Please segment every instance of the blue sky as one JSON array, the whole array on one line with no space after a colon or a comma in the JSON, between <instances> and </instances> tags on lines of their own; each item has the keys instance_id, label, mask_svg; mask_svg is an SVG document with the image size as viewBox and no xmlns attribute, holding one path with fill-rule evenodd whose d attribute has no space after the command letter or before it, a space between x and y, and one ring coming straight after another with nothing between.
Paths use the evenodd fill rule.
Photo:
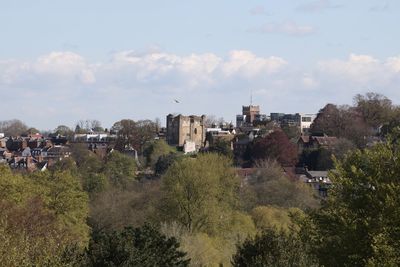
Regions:
<instances>
[{"instance_id":1,"label":"blue sky","mask_svg":"<svg viewBox=\"0 0 400 267\"><path fill-rule=\"evenodd\" d=\"M0 0L0 90L3 102L0 120L18 118L30 125L43 129L51 129L62 123L71 126L80 119L99 119L106 128L121 118L144 119L164 118L169 113L200 114L212 114L230 121L240 112L242 104L248 104L252 90L254 103L260 105L262 112L316 112L327 103L351 104L353 95L373 90L388 96L396 103L400 103L400 31L400 1L355 0L349 1L318 0L246 1L153 1L74 1L10 1ZM180 104L174 103L173 99L180 99Z\"/></svg>"}]
</instances>

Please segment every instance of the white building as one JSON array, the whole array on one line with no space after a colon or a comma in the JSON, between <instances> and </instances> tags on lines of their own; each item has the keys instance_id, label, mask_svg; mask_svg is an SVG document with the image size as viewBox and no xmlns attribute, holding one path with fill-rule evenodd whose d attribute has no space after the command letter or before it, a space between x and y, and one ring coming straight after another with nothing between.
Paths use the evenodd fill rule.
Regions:
<instances>
[{"instance_id":1,"label":"white building","mask_svg":"<svg viewBox=\"0 0 400 267\"><path fill-rule=\"evenodd\" d=\"M302 134L308 134L310 129L311 125L316 117L316 114L300 114L300 129Z\"/></svg>"}]
</instances>

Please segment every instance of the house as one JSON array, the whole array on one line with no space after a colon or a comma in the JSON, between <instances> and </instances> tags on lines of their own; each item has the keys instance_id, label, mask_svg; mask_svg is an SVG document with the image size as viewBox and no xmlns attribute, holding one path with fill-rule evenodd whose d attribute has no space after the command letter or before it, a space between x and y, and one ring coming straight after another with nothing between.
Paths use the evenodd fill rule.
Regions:
<instances>
[{"instance_id":1,"label":"house","mask_svg":"<svg viewBox=\"0 0 400 267\"><path fill-rule=\"evenodd\" d=\"M328 189L332 187L332 183L328 176L328 172L326 171L310 171L306 169L305 171L305 175L302 175L300 179L301 180L312 187L315 191L316 190L319 196L324 198L328 196Z\"/></svg>"},{"instance_id":2,"label":"house","mask_svg":"<svg viewBox=\"0 0 400 267\"><path fill-rule=\"evenodd\" d=\"M233 128L232 131L228 130L224 130L220 128L207 128L206 130L205 147L209 147L212 146L219 141L224 141L230 144L232 151L233 149L233 140L235 137L235 131Z\"/></svg>"}]
</instances>

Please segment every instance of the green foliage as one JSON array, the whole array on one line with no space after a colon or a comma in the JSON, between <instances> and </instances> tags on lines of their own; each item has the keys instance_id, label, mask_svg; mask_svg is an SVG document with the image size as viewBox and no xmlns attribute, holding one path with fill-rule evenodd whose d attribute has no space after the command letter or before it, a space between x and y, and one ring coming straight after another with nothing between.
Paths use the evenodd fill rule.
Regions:
<instances>
[{"instance_id":1,"label":"green foliage","mask_svg":"<svg viewBox=\"0 0 400 267\"><path fill-rule=\"evenodd\" d=\"M362 151L355 151L346 157L344 161L336 163L336 169L329 174L335 185L331 191L328 199L321 209L311 214L311 222L314 226L313 237L309 240L313 241L314 251L319 259L320 263L325 266L392 266L400 264L400 209L400 186L399 182L400 170L400 148L398 143L389 141Z\"/></svg>"},{"instance_id":2,"label":"green foliage","mask_svg":"<svg viewBox=\"0 0 400 267\"><path fill-rule=\"evenodd\" d=\"M233 151L231 145L231 141L226 140L222 138L216 138L211 147L210 145L209 151L211 152L218 153L227 157L232 158L233 158Z\"/></svg>"},{"instance_id":3,"label":"green foliage","mask_svg":"<svg viewBox=\"0 0 400 267\"><path fill-rule=\"evenodd\" d=\"M179 156L177 153L171 153L167 155L161 155L158 159L155 165L155 172L157 175L161 175L165 173L172 164L177 160L178 160Z\"/></svg>"},{"instance_id":4,"label":"green foliage","mask_svg":"<svg viewBox=\"0 0 400 267\"><path fill-rule=\"evenodd\" d=\"M247 239L244 243L238 246L237 251L232 260L232 265L241 267L246 266L256 267L257 266L272 266L281 267L291 266L295 267L297 266L302 267L317 266L316 262L304 250L304 245L296 232L279 231L273 228L266 228L262 233L257 235L254 239L252 238Z\"/></svg>"},{"instance_id":5,"label":"green foliage","mask_svg":"<svg viewBox=\"0 0 400 267\"><path fill-rule=\"evenodd\" d=\"M160 157L163 156L168 155L171 153L176 152L176 149L175 149L167 144L164 140L160 139L161 140L155 140L147 144L144 150L144 155L146 158L146 164L153 169L155 169L156 164Z\"/></svg>"},{"instance_id":6,"label":"green foliage","mask_svg":"<svg viewBox=\"0 0 400 267\"><path fill-rule=\"evenodd\" d=\"M161 205L161 216L168 221L177 221L188 229L195 231L204 231L208 233L215 233L226 222L226 218L230 216L232 209L237 205L237 194L239 182L231 166L231 161L227 158L221 155L209 153L200 155L196 158L185 158L173 164L162 178L162 191L164 195Z\"/></svg>"},{"instance_id":7,"label":"green foliage","mask_svg":"<svg viewBox=\"0 0 400 267\"><path fill-rule=\"evenodd\" d=\"M299 165L304 166L308 166L306 167L310 170L321 170L323 171L328 170L333 168L333 165L332 152L325 148L321 147L322 148L314 149L304 149L302 152L301 157L300 155Z\"/></svg>"},{"instance_id":8,"label":"green foliage","mask_svg":"<svg viewBox=\"0 0 400 267\"><path fill-rule=\"evenodd\" d=\"M109 186L109 181L104 173L87 173L83 175L82 176L82 183L83 189L91 195L96 194L97 194L106 190Z\"/></svg>"},{"instance_id":9,"label":"green foliage","mask_svg":"<svg viewBox=\"0 0 400 267\"><path fill-rule=\"evenodd\" d=\"M83 191L78 177L64 171L40 172L23 176L13 172L6 166L0 165L0 212L3 216L0 220L0 262L6 266L68 266L65 261L64 254L67 247L75 244L79 250L87 245L89 232L86 222L88 210L88 195Z\"/></svg>"},{"instance_id":10,"label":"green foliage","mask_svg":"<svg viewBox=\"0 0 400 267\"><path fill-rule=\"evenodd\" d=\"M299 209L295 208L286 209L278 207L270 206L259 206L255 208L250 212L254 222L258 229L262 229L275 228L280 230L284 230L286 231L295 226L294 225L291 218L291 214L296 213L300 214L304 213Z\"/></svg>"},{"instance_id":11,"label":"green foliage","mask_svg":"<svg viewBox=\"0 0 400 267\"><path fill-rule=\"evenodd\" d=\"M104 173L109 179L112 184L117 187L126 188L128 184L134 181L136 177L136 163L134 159L117 151L114 151L108 155L106 159L106 162L104 166Z\"/></svg>"},{"instance_id":12,"label":"green foliage","mask_svg":"<svg viewBox=\"0 0 400 267\"><path fill-rule=\"evenodd\" d=\"M140 228L127 227L121 231L115 231L111 233L99 232L101 233L94 233L87 252L89 266L138 266L142 267L151 266L188 266L190 261L185 258L185 253L179 250L179 243L173 238L168 238L160 233L148 224Z\"/></svg>"},{"instance_id":13,"label":"green foliage","mask_svg":"<svg viewBox=\"0 0 400 267\"><path fill-rule=\"evenodd\" d=\"M111 187L92 198L90 205L90 214L89 225L95 230L110 231L123 229L126 226L131 226L138 227L142 225L147 221L159 222L159 218L155 215L156 213L155 208L160 198L160 180L155 180L147 181L143 179L143 181L136 181L127 188L123 189L114 187Z\"/></svg>"},{"instance_id":14,"label":"green foliage","mask_svg":"<svg viewBox=\"0 0 400 267\"><path fill-rule=\"evenodd\" d=\"M69 232L71 240L83 246L87 243L89 236L89 229L86 223L86 219L88 215L88 197L87 193L83 191L79 178L66 171L62 172L57 171L53 172L47 172L35 173L31 175L34 183L40 186L40 189L35 193L41 196L45 203L47 208L54 212L60 222Z\"/></svg>"},{"instance_id":15,"label":"green foliage","mask_svg":"<svg viewBox=\"0 0 400 267\"><path fill-rule=\"evenodd\" d=\"M298 181L292 181L283 173L283 169L274 161L265 161L257 163L258 171L250 177L247 184L241 188L241 194L242 202L246 210L250 210L257 206L263 206L272 205L287 208L296 207L302 209L314 208L318 206L318 202L311 188L304 184Z\"/></svg>"},{"instance_id":16,"label":"green foliage","mask_svg":"<svg viewBox=\"0 0 400 267\"><path fill-rule=\"evenodd\" d=\"M29 199L26 203L17 204L3 200L0 201L0 210L2 217L0 220L0 261L2 266L70 266L63 263L64 257L63 258L64 251L67 245L65 231L60 227L56 217L53 213L45 208L43 203L40 198Z\"/></svg>"}]
</instances>

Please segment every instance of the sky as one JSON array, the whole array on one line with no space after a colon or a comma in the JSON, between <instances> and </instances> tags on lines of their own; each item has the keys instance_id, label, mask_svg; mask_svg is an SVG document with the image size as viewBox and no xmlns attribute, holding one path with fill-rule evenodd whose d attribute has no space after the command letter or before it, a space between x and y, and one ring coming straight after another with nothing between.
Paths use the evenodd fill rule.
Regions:
<instances>
[{"instance_id":1,"label":"sky","mask_svg":"<svg viewBox=\"0 0 400 267\"><path fill-rule=\"evenodd\" d=\"M0 86L1 104L0 121L17 118L34 127L45 130L52 129L61 124L73 127L78 120L97 119L107 128L117 121L128 118L134 120L160 118L163 123L167 114L171 113L215 115L234 122L236 114L240 114L242 105L259 105L262 113L280 112L289 113L317 113L326 103L351 104L355 95L373 91L387 96L396 104L400 104L400 0L284 0L246 1L224 0L213 1L155 0L138 1L134 0L34 0L0 0Z\"/></svg>"}]
</instances>

